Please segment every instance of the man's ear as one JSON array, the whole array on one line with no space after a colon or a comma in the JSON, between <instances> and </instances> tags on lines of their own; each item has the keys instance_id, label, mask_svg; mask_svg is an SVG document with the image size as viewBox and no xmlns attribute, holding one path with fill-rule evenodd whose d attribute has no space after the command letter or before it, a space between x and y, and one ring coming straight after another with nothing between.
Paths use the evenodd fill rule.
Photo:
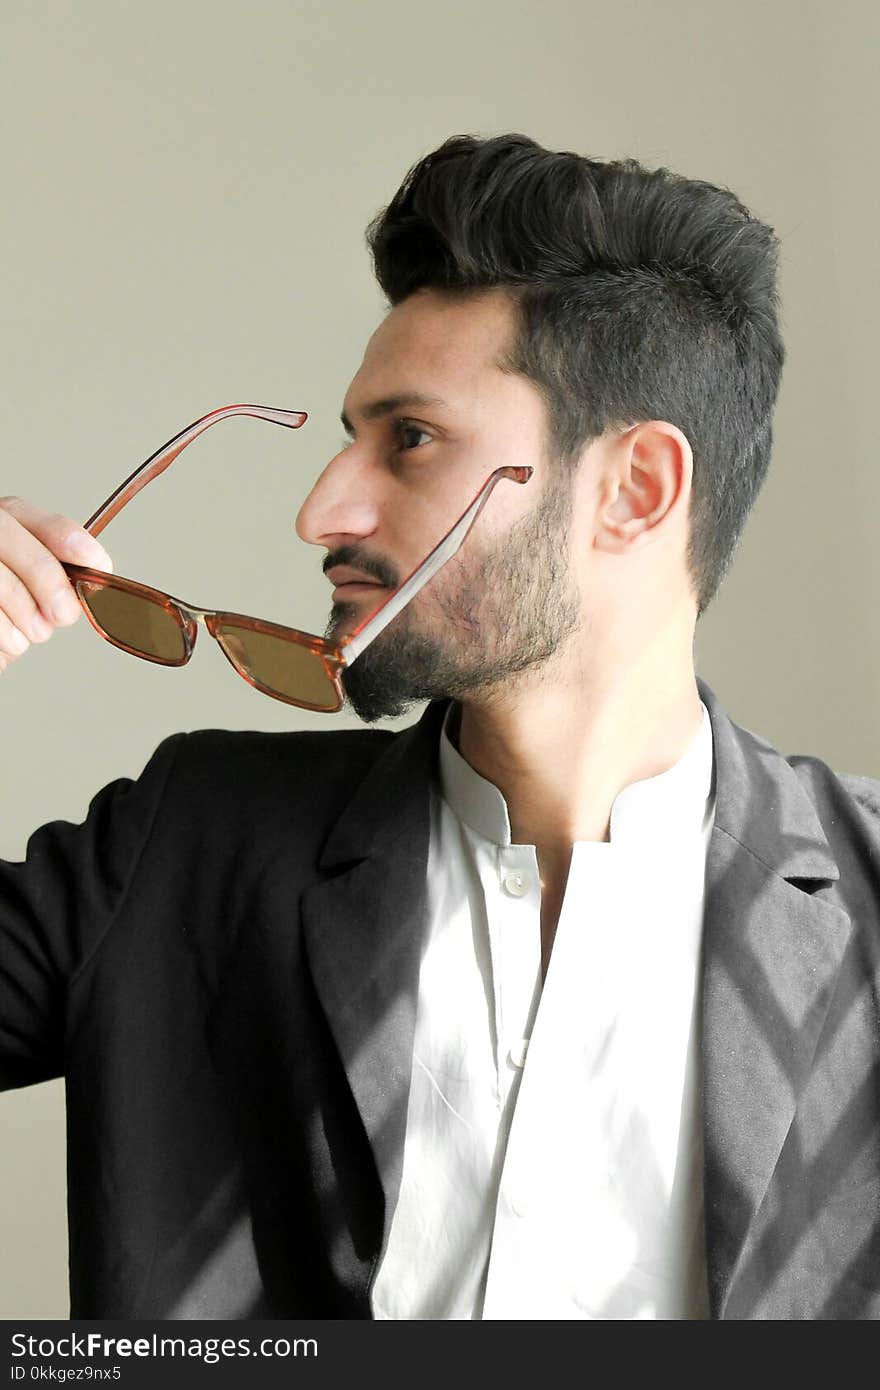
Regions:
<instances>
[{"instance_id":1,"label":"man's ear","mask_svg":"<svg viewBox=\"0 0 880 1390\"><path fill-rule=\"evenodd\" d=\"M612 442L606 472L601 485L595 532L595 546L613 555L652 543L668 533L671 524L678 521L685 522L689 506L693 469L692 449L682 430L669 422L658 420L634 425Z\"/></svg>"}]
</instances>

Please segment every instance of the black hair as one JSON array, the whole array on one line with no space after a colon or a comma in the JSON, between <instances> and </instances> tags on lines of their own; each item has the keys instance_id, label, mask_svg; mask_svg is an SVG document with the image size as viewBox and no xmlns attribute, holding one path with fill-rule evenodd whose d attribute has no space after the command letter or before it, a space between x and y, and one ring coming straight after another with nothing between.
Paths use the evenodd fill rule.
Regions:
<instances>
[{"instance_id":1,"label":"black hair","mask_svg":"<svg viewBox=\"0 0 880 1390\"><path fill-rule=\"evenodd\" d=\"M391 202L368 226L367 237L377 280L392 307L423 287L461 295L506 286L519 310L516 344L504 365L534 382L548 405L553 455L570 464L598 435L645 420L664 419L680 428L691 443L694 466L687 562L701 614L718 589L768 468L772 442L771 421L785 356L777 318L778 241L771 227L755 218L731 191L627 158L603 162L569 152L551 152L521 133L485 138L455 135L412 167Z\"/></svg>"}]
</instances>

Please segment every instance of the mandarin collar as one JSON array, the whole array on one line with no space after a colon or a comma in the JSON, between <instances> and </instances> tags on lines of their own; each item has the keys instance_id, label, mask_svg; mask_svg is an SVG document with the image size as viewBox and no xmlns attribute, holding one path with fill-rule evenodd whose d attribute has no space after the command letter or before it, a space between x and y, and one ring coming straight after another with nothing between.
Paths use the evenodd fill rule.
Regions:
<instances>
[{"instance_id":1,"label":"mandarin collar","mask_svg":"<svg viewBox=\"0 0 880 1390\"><path fill-rule=\"evenodd\" d=\"M612 805L610 819L610 843L617 844L625 842L679 838L684 831L700 832L714 800L714 765L712 728L708 710L701 700L702 718L699 730L678 761L660 774L630 783L619 792ZM456 748L451 737L459 709L454 702L449 705L441 730L439 748L439 782L441 795L458 818L482 838L502 848L512 844L509 814L504 796L496 786L473 769Z\"/></svg>"}]
</instances>

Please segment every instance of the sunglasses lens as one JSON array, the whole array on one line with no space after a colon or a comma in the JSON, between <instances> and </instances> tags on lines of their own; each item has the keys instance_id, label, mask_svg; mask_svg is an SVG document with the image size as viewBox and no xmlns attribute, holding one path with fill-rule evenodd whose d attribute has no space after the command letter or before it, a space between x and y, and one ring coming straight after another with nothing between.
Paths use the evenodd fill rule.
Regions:
<instances>
[{"instance_id":1,"label":"sunglasses lens","mask_svg":"<svg viewBox=\"0 0 880 1390\"><path fill-rule=\"evenodd\" d=\"M187 659L187 649L180 622L173 611L142 595L137 595L111 585L95 584L82 580L76 586L78 595L97 625L108 639L147 659L166 664L181 664Z\"/></svg>"},{"instance_id":2,"label":"sunglasses lens","mask_svg":"<svg viewBox=\"0 0 880 1390\"><path fill-rule=\"evenodd\" d=\"M222 622L217 628L215 635L229 658L238 669L251 677L266 690L284 699L323 710L336 710L341 705L336 686L319 654L298 642Z\"/></svg>"}]
</instances>

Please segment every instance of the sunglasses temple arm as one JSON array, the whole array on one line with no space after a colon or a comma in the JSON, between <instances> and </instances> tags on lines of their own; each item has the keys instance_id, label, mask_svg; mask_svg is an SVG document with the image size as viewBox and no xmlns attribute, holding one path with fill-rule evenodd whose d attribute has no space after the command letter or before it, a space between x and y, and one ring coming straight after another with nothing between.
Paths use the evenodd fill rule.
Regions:
<instances>
[{"instance_id":1,"label":"sunglasses temple arm","mask_svg":"<svg viewBox=\"0 0 880 1390\"><path fill-rule=\"evenodd\" d=\"M533 470L527 466L506 466L493 472L465 512L419 566L390 596L374 614L341 643L341 656L345 665L350 665L388 625L443 566L457 553L480 514L497 482L505 478L520 483L527 482Z\"/></svg>"},{"instance_id":2,"label":"sunglasses temple arm","mask_svg":"<svg viewBox=\"0 0 880 1390\"><path fill-rule=\"evenodd\" d=\"M123 481L84 524L84 529L97 537L108 524L139 491L166 469L191 442L214 423L233 416L244 415L279 424L289 428L299 428L307 418L306 412L244 404L236 404L216 409L189 425L161 447Z\"/></svg>"}]
</instances>

